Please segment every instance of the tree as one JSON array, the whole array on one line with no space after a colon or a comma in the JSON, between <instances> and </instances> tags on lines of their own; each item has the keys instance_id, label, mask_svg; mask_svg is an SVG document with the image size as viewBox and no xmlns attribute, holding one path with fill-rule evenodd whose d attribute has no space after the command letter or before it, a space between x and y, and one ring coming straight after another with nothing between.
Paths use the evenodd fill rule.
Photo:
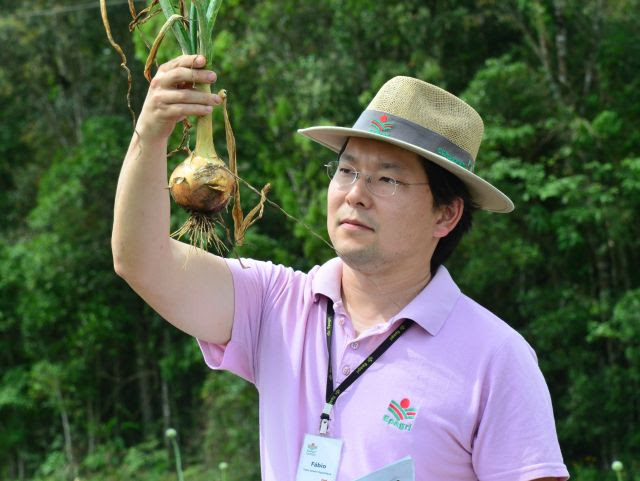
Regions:
<instances>
[{"instance_id":1,"label":"tree","mask_svg":"<svg viewBox=\"0 0 640 481\"><path fill-rule=\"evenodd\" d=\"M500 315L526 336L536 350L552 393L564 458L581 478L604 479L601 468L618 456L633 472L638 443L640 357L637 350L639 286L637 214L640 200L639 59L637 1L520 0L367 2L356 0L242 2L227 0L218 18L214 59L219 88L227 88L241 176L256 187L272 182L270 199L321 236L270 205L236 254L269 259L305 270L333 255L325 242L326 178L323 166L334 154L294 133L297 128L321 124L351 125L384 81L394 75L412 75L459 93L484 116L486 131L478 162L479 173L502 188L517 203L514 215L477 214L475 227L448 264L464 291ZM205 370L195 342L164 323L113 272L109 243L115 182L132 129L126 103L126 76L104 33L97 9L69 2L5 2L6 14L0 22L0 39L6 47L0 54L0 154L0 208L5 215L0 244L0 465L8 479L82 476L98 479L142 476L142 468L163 477L171 465L160 440L165 427L177 427L193 476L212 476L219 461L231 462L230 476L243 455L251 467L237 469L236 480L257 477L256 391L243 381ZM128 5L108 1L113 35L123 46L134 74L133 108L139 110L146 86L141 74L142 36L128 32ZM224 144L221 113L216 112L216 143ZM242 183L244 202L255 204L257 197ZM185 214L174 207L171 224L177 228ZM159 61L177 54L167 42ZM237 405L246 416L222 408ZM174 154L170 168L183 159ZM159 28L159 16L147 26Z\"/></svg>"}]
</instances>

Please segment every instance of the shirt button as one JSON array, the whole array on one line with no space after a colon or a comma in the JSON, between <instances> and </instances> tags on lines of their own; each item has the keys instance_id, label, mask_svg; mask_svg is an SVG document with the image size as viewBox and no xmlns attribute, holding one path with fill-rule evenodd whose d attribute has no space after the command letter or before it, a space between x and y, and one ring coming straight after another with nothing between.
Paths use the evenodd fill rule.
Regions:
<instances>
[{"instance_id":1,"label":"shirt button","mask_svg":"<svg viewBox=\"0 0 640 481\"><path fill-rule=\"evenodd\" d=\"M359 342L354 342L352 343L351 344L351 348L355 350L358 349L359 345Z\"/></svg>"},{"instance_id":2,"label":"shirt button","mask_svg":"<svg viewBox=\"0 0 640 481\"><path fill-rule=\"evenodd\" d=\"M344 366L342 369L342 371L343 375L348 376L350 373L350 367L348 366Z\"/></svg>"}]
</instances>

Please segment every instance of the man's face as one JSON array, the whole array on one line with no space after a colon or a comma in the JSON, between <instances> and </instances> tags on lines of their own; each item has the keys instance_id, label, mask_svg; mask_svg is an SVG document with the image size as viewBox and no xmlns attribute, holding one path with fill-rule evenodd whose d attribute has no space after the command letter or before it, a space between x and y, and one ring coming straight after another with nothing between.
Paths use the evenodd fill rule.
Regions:
<instances>
[{"instance_id":1,"label":"man's face","mask_svg":"<svg viewBox=\"0 0 640 481\"><path fill-rule=\"evenodd\" d=\"M350 138L340 160L362 174L355 183L341 188L336 181L331 181L328 190L328 208L327 225L330 238L339 256L352 268L371 273L387 269L402 269L406 266L425 268L428 272L430 258L441 234L439 224L440 209L434 209L432 195L427 183L427 177L418 155L390 144L370 139ZM366 184L366 176L370 174L374 180L388 176L400 182L393 197L380 197L370 192ZM407 184L423 183L420 185L402 185Z\"/></svg>"}]
</instances>

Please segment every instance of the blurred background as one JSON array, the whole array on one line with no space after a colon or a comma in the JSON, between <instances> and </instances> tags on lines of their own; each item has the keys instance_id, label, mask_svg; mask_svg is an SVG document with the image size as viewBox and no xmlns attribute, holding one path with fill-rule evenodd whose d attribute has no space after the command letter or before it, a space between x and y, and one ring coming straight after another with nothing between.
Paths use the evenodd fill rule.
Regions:
<instances>
[{"instance_id":1,"label":"blurred background","mask_svg":"<svg viewBox=\"0 0 640 481\"><path fill-rule=\"evenodd\" d=\"M553 398L558 434L573 480L640 480L640 1L634 0L406 0L398 3L351 0L224 0L217 22L214 62L220 88L226 88L237 144L240 176L257 187L272 182L271 199L323 237L327 179L322 166L333 154L294 133L297 128L320 124L351 125L381 85L393 75L410 75L434 83L462 97L481 113L487 127L476 170L515 200L516 211L509 215L477 214L474 228L447 264L463 290L518 329L535 349ZM133 128L127 105L127 76L105 35L97 0L3 1L0 19L0 242L0 478L10 480L175 480L172 450L164 436L166 428L176 428L187 480L259 480L256 392L252 385L225 373L212 373L205 367L195 341L161 320L113 271L110 246L113 201L118 174ZM262 220L249 230L246 246L229 255L251 256L306 269L331 257L332 252L303 226L269 205ZM106 1L114 38L122 45L133 75L132 108L139 113L148 85L142 74L147 48L162 21L156 18L139 31L129 32L130 13L126 0ZM215 116L216 146L225 154L221 109ZM179 52L169 38L161 49L160 63ZM243 187L245 211L257 202L256 196ZM186 215L173 205L173 225L178 227ZM622 461L624 469L616 473L609 468L614 460ZM180 153L170 158L170 169L185 157ZM172 146L178 146L182 131L178 127ZM134 1L137 11L147 3Z\"/></svg>"}]
</instances>

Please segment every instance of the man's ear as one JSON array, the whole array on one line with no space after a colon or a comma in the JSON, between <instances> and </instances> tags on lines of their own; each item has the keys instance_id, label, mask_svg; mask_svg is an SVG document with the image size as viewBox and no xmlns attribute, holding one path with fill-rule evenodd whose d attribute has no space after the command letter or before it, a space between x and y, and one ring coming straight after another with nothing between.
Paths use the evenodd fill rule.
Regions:
<instances>
[{"instance_id":1,"label":"man's ear","mask_svg":"<svg viewBox=\"0 0 640 481\"><path fill-rule=\"evenodd\" d=\"M442 205L436 209L436 215L437 219L434 234L435 237L442 238L449 234L455 227L461 218L464 208L464 201L459 197L457 197L447 205Z\"/></svg>"}]
</instances>

